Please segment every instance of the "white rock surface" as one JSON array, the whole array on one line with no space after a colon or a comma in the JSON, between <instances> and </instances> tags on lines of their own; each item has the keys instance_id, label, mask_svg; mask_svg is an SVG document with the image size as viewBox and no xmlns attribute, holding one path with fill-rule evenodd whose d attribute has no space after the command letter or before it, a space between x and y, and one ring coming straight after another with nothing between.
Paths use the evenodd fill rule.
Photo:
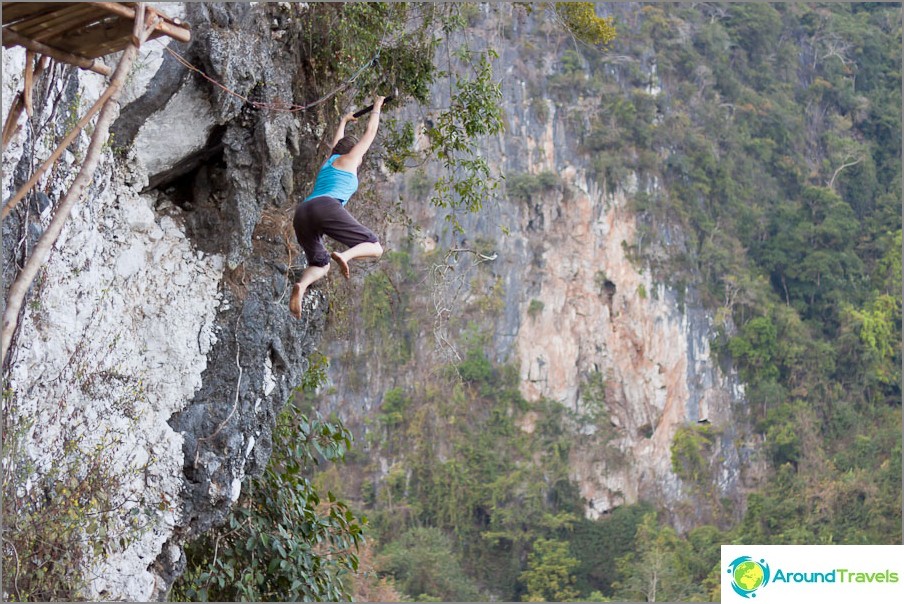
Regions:
<instances>
[{"instance_id":1,"label":"white rock surface","mask_svg":"<svg viewBox=\"0 0 904 604\"><path fill-rule=\"evenodd\" d=\"M125 537L124 548L111 540L104 554L95 558L86 597L109 600L150 600L158 580L147 567L158 557L179 518L183 471L182 438L166 422L189 401L200 385L209 350L216 341L213 324L220 300L219 287L225 265L221 256L201 254L186 237L179 217L155 213L152 198L140 195L133 183L146 183L146 167L106 157L101 161L87 195L76 206L35 286L39 289L25 311L8 375L14 403L6 411L33 421L24 443L36 469L32 482L61 459L65 440L75 441L86 463L99 454L115 498L123 504L115 522ZM171 153L162 158L143 157L151 170L161 169L206 138L207 122L192 112L194 129L163 124L167 134L143 132L145 136L157 137ZM24 55L21 49L3 50L3 109L5 114L20 82ZM55 203L80 165L78 155L69 154L71 165L40 185ZM12 172L23 152L24 131L3 154L3 197L12 193ZM95 74L79 72L81 110L98 98L104 79ZM148 54L141 82L130 82L130 95L138 95L160 62ZM50 149L38 147L36 157L46 156ZM83 153L88 134L79 139ZM185 120L185 113L172 116L172 120ZM165 11L180 14L171 4Z\"/></svg>"}]
</instances>

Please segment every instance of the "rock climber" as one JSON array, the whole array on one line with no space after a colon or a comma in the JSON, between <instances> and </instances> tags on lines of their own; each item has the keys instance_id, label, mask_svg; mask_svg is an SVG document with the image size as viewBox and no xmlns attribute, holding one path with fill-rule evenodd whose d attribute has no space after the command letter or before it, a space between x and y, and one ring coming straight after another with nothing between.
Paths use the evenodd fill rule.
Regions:
<instances>
[{"instance_id":1,"label":"rock climber","mask_svg":"<svg viewBox=\"0 0 904 604\"><path fill-rule=\"evenodd\" d=\"M303 297L308 287L326 275L330 267L330 259L336 261L344 277L348 279L350 275L349 261L359 258L378 258L383 254L383 249L375 233L358 222L344 207L358 187L357 170L374 140L378 130L381 110L385 97L375 96L373 107L365 131L360 140L344 134L347 122L358 120L353 114L349 113L342 118L332 141L330 156L320 169L311 194L296 205L293 224L297 239L306 256L308 265L293 288L289 303L290 312L297 318L301 317ZM328 253L321 238L326 235L348 247L345 251Z\"/></svg>"}]
</instances>

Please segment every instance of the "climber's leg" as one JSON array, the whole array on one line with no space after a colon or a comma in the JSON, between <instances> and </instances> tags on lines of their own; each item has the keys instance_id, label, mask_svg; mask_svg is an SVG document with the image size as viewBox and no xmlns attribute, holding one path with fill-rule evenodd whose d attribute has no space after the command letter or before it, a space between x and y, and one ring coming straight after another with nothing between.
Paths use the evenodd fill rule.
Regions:
<instances>
[{"instance_id":1,"label":"climber's leg","mask_svg":"<svg viewBox=\"0 0 904 604\"><path fill-rule=\"evenodd\" d=\"M304 294L309 286L326 275L330 269L329 264L322 266L310 266L305 269L299 282L294 285L290 299L289 306L290 312L297 318L301 318L302 305Z\"/></svg>"},{"instance_id":2,"label":"climber's leg","mask_svg":"<svg viewBox=\"0 0 904 604\"><path fill-rule=\"evenodd\" d=\"M348 261L358 258L380 258L383 252L383 248L378 241L372 242L367 241L356 245L342 252L333 252L330 257L337 262L344 277L348 279L350 275Z\"/></svg>"}]
</instances>

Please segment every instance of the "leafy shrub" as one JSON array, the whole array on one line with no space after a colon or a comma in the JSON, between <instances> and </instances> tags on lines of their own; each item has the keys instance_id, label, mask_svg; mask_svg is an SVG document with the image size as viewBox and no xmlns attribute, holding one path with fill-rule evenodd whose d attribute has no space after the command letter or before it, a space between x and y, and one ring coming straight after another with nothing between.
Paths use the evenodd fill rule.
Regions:
<instances>
[{"instance_id":1,"label":"leafy shrub","mask_svg":"<svg viewBox=\"0 0 904 604\"><path fill-rule=\"evenodd\" d=\"M556 173L545 171L537 175L523 173L515 173L506 176L506 190L511 198L521 200L526 202L530 202L534 196L554 190L559 184L560 180Z\"/></svg>"},{"instance_id":2,"label":"leafy shrub","mask_svg":"<svg viewBox=\"0 0 904 604\"><path fill-rule=\"evenodd\" d=\"M189 566L173 590L173 598L206 601L294 601L299 600L336 601L348 598L345 575L358 567L357 548L363 541L363 528L367 518L357 518L346 505L329 492L322 499L306 476L321 459L340 461L350 445L350 434L341 423L328 422L319 417L310 419L287 404L274 434L274 448L268 468L261 477L246 481L243 491L226 524L202 536L185 549Z\"/></svg>"},{"instance_id":3,"label":"leafy shrub","mask_svg":"<svg viewBox=\"0 0 904 604\"><path fill-rule=\"evenodd\" d=\"M614 41L616 34L614 19L597 17L593 2L555 2L555 10L566 26L575 36L590 44L606 47Z\"/></svg>"},{"instance_id":4,"label":"leafy shrub","mask_svg":"<svg viewBox=\"0 0 904 604\"><path fill-rule=\"evenodd\" d=\"M671 452L672 470L681 478L688 481L697 482L704 478L709 464L708 457L715 440L715 434L710 425L701 425L699 426L685 426L678 429L671 445Z\"/></svg>"},{"instance_id":5,"label":"leafy shrub","mask_svg":"<svg viewBox=\"0 0 904 604\"><path fill-rule=\"evenodd\" d=\"M471 348L468 352L465 359L458 366L458 370L459 374L464 381L474 383L486 383L492 380L493 376L493 368L489 360L483 352L478 349Z\"/></svg>"},{"instance_id":6,"label":"leafy shrub","mask_svg":"<svg viewBox=\"0 0 904 604\"><path fill-rule=\"evenodd\" d=\"M400 388L393 388L386 391L383 396L383 400L379 417L380 422L387 426L392 427L401 424L405 418L405 413L410 404L410 399L404 395L404 391Z\"/></svg>"}]
</instances>

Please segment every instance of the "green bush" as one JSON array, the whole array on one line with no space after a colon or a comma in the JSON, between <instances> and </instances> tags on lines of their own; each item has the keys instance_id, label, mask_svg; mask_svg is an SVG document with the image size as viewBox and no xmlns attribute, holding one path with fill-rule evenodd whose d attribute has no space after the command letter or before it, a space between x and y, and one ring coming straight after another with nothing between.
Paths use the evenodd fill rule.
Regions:
<instances>
[{"instance_id":1,"label":"green bush","mask_svg":"<svg viewBox=\"0 0 904 604\"><path fill-rule=\"evenodd\" d=\"M579 565L579 560L570 553L568 543L563 541L540 538L534 542L532 550L528 557L527 569L521 573L520 578L526 589L526 601L536 602L549 601L556 601L561 602L574 600L579 594L574 587L575 583L574 571Z\"/></svg>"},{"instance_id":2,"label":"green bush","mask_svg":"<svg viewBox=\"0 0 904 604\"><path fill-rule=\"evenodd\" d=\"M381 407L378 418L381 423L389 427L397 426L403 422L405 418L405 414L410 404L410 399L405 396L403 389L399 388L393 388L388 390L384 393Z\"/></svg>"},{"instance_id":3,"label":"green bush","mask_svg":"<svg viewBox=\"0 0 904 604\"><path fill-rule=\"evenodd\" d=\"M206 533L186 547L187 569L174 586L170 597L175 600L204 601L294 601L298 600L337 601L349 598L346 575L358 568L357 550L362 543L366 518L357 516L331 492L318 494L308 476L321 460L340 461L351 445L351 435L340 422L328 422L319 417L308 418L288 403L279 417L273 437L273 455L262 477L246 480L242 492L225 525Z\"/></svg>"},{"instance_id":4,"label":"green bush","mask_svg":"<svg viewBox=\"0 0 904 604\"><path fill-rule=\"evenodd\" d=\"M464 381L479 384L489 382L493 377L493 368L489 360L481 350L473 348L467 352L465 360L458 365L458 370L459 374Z\"/></svg>"},{"instance_id":5,"label":"green bush","mask_svg":"<svg viewBox=\"0 0 904 604\"><path fill-rule=\"evenodd\" d=\"M677 430L671 445L671 462L673 472L683 479L692 482L698 482L704 479L710 464L708 457L710 453L716 437L711 425L700 425L698 426L683 426Z\"/></svg>"},{"instance_id":6,"label":"green bush","mask_svg":"<svg viewBox=\"0 0 904 604\"><path fill-rule=\"evenodd\" d=\"M560 183L559 176L552 172L545 171L537 175L523 173L515 173L506 175L506 190L511 198L529 202L537 195L554 190Z\"/></svg>"}]
</instances>

